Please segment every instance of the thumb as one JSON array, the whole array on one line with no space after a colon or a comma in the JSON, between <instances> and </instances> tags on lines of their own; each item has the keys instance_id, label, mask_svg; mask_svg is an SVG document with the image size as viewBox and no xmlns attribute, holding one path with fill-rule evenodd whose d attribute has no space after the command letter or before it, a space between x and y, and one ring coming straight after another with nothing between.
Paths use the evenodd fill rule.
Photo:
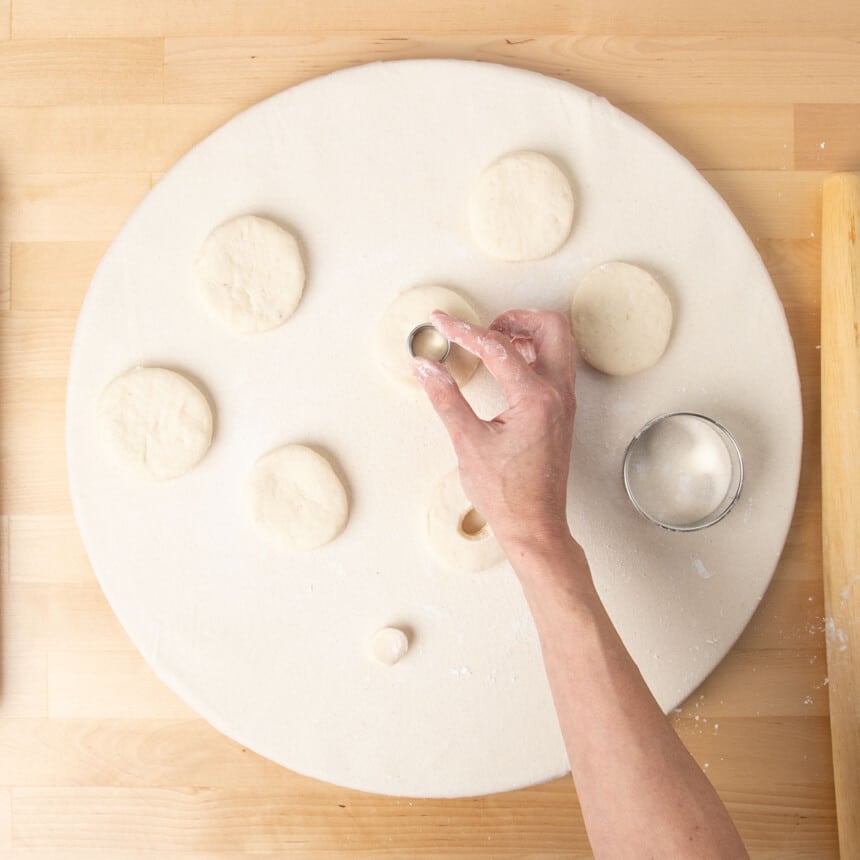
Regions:
<instances>
[{"instance_id":1,"label":"thumb","mask_svg":"<svg viewBox=\"0 0 860 860\"><path fill-rule=\"evenodd\" d=\"M458 436L476 432L477 428L482 427L483 423L476 415L464 397L459 387L447 369L439 363L417 356L412 363L413 374L424 389L433 406L453 440Z\"/></svg>"}]
</instances>

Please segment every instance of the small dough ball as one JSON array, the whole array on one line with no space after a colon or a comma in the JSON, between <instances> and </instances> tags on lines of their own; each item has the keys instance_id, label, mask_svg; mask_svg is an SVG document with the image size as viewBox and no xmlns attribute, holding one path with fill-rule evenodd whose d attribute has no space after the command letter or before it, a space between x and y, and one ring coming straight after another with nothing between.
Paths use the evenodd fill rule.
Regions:
<instances>
[{"instance_id":1,"label":"small dough ball","mask_svg":"<svg viewBox=\"0 0 860 860\"><path fill-rule=\"evenodd\" d=\"M427 516L428 534L433 551L440 563L449 569L470 572L483 570L501 562L505 557L501 546L484 519L471 503L462 489L459 473L457 469L446 476L435 489Z\"/></svg>"},{"instance_id":2,"label":"small dough ball","mask_svg":"<svg viewBox=\"0 0 860 860\"><path fill-rule=\"evenodd\" d=\"M504 156L488 166L480 176L472 191L469 204L470 225L475 241L488 256L509 261L537 260L549 256L561 247L570 233L574 211L574 197L567 177L552 160L538 152L522 151Z\"/></svg>"},{"instance_id":3,"label":"small dough ball","mask_svg":"<svg viewBox=\"0 0 860 860\"><path fill-rule=\"evenodd\" d=\"M214 229L204 242L194 262L194 274L207 303L232 332L239 334L259 333L278 327L294 312L301 298L305 280L305 271L298 244L291 234L271 221L257 216L245 215L231 220Z\"/></svg>"},{"instance_id":4,"label":"small dough ball","mask_svg":"<svg viewBox=\"0 0 860 860\"><path fill-rule=\"evenodd\" d=\"M250 480L250 493L254 521L285 547L292 550L307 550L317 548L333 540L345 527L348 517L348 501L345 489L328 460L313 450L303 445L291 444L274 450L260 458L252 469Z\"/></svg>"},{"instance_id":5,"label":"small dough ball","mask_svg":"<svg viewBox=\"0 0 860 860\"><path fill-rule=\"evenodd\" d=\"M630 375L651 367L661 358L668 344L673 322L673 312L670 300L652 275L639 267L618 261L602 264L588 272L580 281L572 300L571 309L572 330L580 351L587 362L600 371L613 375Z\"/></svg>"},{"instance_id":6,"label":"small dough ball","mask_svg":"<svg viewBox=\"0 0 860 860\"><path fill-rule=\"evenodd\" d=\"M116 378L106 387L99 400L98 415L102 436L118 461L141 476L157 480L175 478L187 472L202 459L211 444L213 429L212 411L204 394L184 376L166 369L150 367L137 367Z\"/></svg>"},{"instance_id":7,"label":"small dough ball","mask_svg":"<svg viewBox=\"0 0 860 860\"><path fill-rule=\"evenodd\" d=\"M377 330L376 350L379 363L384 372L394 380L413 386L419 385L412 373L412 357L408 345L408 336L416 326L429 322L431 313L438 309L469 323L479 325L480 320L474 308L456 292L443 286L421 285L407 290L400 294L384 313ZM463 385L472 377L479 363L476 357L452 343L451 351L444 364L459 385Z\"/></svg>"},{"instance_id":8,"label":"small dough ball","mask_svg":"<svg viewBox=\"0 0 860 860\"><path fill-rule=\"evenodd\" d=\"M405 656L409 647L408 637L404 631L393 627L385 627L376 631L368 640L368 650L371 656L379 662L388 666L392 666Z\"/></svg>"}]
</instances>

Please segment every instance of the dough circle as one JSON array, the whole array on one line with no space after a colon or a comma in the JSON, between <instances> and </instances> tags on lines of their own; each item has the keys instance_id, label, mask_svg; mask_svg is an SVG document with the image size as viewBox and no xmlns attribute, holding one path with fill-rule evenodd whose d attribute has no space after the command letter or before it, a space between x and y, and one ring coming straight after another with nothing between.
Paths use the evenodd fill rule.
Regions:
<instances>
[{"instance_id":1,"label":"dough circle","mask_svg":"<svg viewBox=\"0 0 860 860\"><path fill-rule=\"evenodd\" d=\"M117 377L104 390L98 402L98 417L102 437L119 462L138 475L157 480L171 479L184 474L202 459L211 444L213 429L212 411L204 394L184 376L166 369L151 367L136 367Z\"/></svg>"},{"instance_id":2,"label":"dough circle","mask_svg":"<svg viewBox=\"0 0 860 860\"><path fill-rule=\"evenodd\" d=\"M484 520L475 509L462 488L458 471L454 470L443 478L435 489L427 515L427 531L431 547L438 561L448 569L467 572L481 571L501 562L505 557L501 546Z\"/></svg>"},{"instance_id":3,"label":"dough circle","mask_svg":"<svg viewBox=\"0 0 860 860\"><path fill-rule=\"evenodd\" d=\"M469 203L469 214L472 233L477 243L488 256L510 261L537 260L551 255L565 242L570 232L574 211L574 197L567 177L552 160L538 152L522 151L507 155L490 164L481 174L472 190Z\"/></svg>"},{"instance_id":4,"label":"dough circle","mask_svg":"<svg viewBox=\"0 0 860 860\"><path fill-rule=\"evenodd\" d=\"M309 550L327 544L343 531L348 518L348 501L345 489L328 460L317 452L303 445L291 444L274 450L260 458L252 469L249 483L253 520L281 545L290 550Z\"/></svg>"},{"instance_id":5,"label":"dough circle","mask_svg":"<svg viewBox=\"0 0 860 860\"><path fill-rule=\"evenodd\" d=\"M412 373L412 357L409 350L408 341L409 334L420 324L429 322L431 313L438 309L471 324L480 325L480 319L474 308L454 290L439 285L419 285L402 292L387 308L378 326L376 338L376 350L379 364L385 373L394 380L414 386L418 385ZM463 385L472 377L479 363L476 357L452 343L451 351L445 362L445 366L459 385Z\"/></svg>"},{"instance_id":6,"label":"dough circle","mask_svg":"<svg viewBox=\"0 0 860 860\"><path fill-rule=\"evenodd\" d=\"M217 316L236 334L260 333L278 327L292 315L301 300L305 279L304 266L297 241L291 234L270 220L252 215L244 215L225 222L211 232L204 242L194 262L194 273L205 300Z\"/></svg>"},{"instance_id":7,"label":"dough circle","mask_svg":"<svg viewBox=\"0 0 860 860\"><path fill-rule=\"evenodd\" d=\"M572 330L581 353L587 362L600 371L612 375L630 375L651 367L661 358L668 344L673 324L673 312L671 302L655 278L642 268L618 260L600 265L586 273L580 281L571 303Z\"/></svg>"},{"instance_id":8,"label":"dough circle","mask_svg":"<svg viewBox=\"0 0 860 860\"><path fill-rule=\"evenodd\" d=\"M376 631L368 640L368 651L375 660L387 666L392 666L401 660L407 653L409 646L408 636L402 629L391 627L385 627Z\"/></svg>"}]
</instances>

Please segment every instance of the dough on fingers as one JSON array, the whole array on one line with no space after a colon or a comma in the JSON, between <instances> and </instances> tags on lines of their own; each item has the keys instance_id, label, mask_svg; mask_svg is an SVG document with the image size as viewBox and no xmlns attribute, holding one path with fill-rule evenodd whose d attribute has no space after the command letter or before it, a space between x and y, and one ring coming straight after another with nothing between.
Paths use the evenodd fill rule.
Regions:
<instances>
[{"instance_id":1,"label":"dough on fingers","mask_svg":"<svg viewBox=\"0 0 860 860\"><path fill-rule=\"evenodd\" d=\"M278 544L290 550L309 550L325 545L342 533L348 518L348 502L346 490L327 459L304 445L292 444L275 449L259 459L251 471L249 486L253 520Z\"/></svg>"},{"instance_id":2,"label":"dough on fingers","mask_svg":"<svg viewBox=\"0 0 860 860\"><path fill-rule=\"evenodd\" d=\"M600 265L590 271L580 280L571 303L571 321L574 337L584 359L598 370L611 375L629 375L648 369L659 361L668 345L673 323L673 310L670 300L656 279L644 269L624 262L612 261Z\"/></svg>"},{"instance_id":3,"label":"dough on fingers","mask_svg":"<svg viewBox=\"0 0 860 860\"><path fill-rule=\"evenodd\" d=\"M252 215L244 215L225 222L211 232L204 242L194 262L194 274L206 303L229 330L237 334L259 333L278 327L290 317L298 305L304 289L305 269L297 241L291 234L270 220Z\"/></svg>"},{"instance_id":4,"label":"dough on fingers","mask_svg":"<svg viewBox=\"0 0 860 860\"><path fill-rule=\"evenodd\" d=\"M472 234L477 243L488 256L508 261L522 261L542 259L557 251L569 237L574 213L574 197L567 177L551 159L538 152L522 151L507 155L490 164L480 175L472 190L469 201L469 216Z\"/></svg>"},{"instance_id":5,"label":"dough on fingers","mask_svg":"<svg viewBox=\"0 0 860 860\"><path fill-rule=\"evenodd\" d=\"M413 356L410 352L408 342L409 334L418 326L429 322L433 310L441 310L470 324L479 325L481 320L474 308L458 293L446 287L435 285L419 285L404 291L388 307L379 323L376 335L376 351L380 368L393 380L411 386L419 386L412 373ZM479 363L478 358L452 343L450 353L444 364L459 385L463 385L472 377Z\"/></svg>"},{"instance_id":6,"label":"dough on fingers","mask_svg":"<svg viewBox=\"0 0 860 860\"><path fill-rule=\"evenodd\" d=\"M204 394L181 374L163 368L137 367L114 379L104 390L98 403L98 419L103 439L118 463L137 475L156 480L176 478L187 472L202 459L211 444L213 429L212 411Z\"/></svg>"},{"instance_id":7,"label":"dough on fingers","mask_svg":"<svg viewBox=\"0 0 860 860\"><path fill-rule=\"evenodd\" d=\"M462 489L458 470L454 470L443 478L434 490L427 516L427 532L434 555L443 566L453 571L475 572L494 566L505 558L504 551L480 513L474 507Z\"/></svg>"}]
</instances>

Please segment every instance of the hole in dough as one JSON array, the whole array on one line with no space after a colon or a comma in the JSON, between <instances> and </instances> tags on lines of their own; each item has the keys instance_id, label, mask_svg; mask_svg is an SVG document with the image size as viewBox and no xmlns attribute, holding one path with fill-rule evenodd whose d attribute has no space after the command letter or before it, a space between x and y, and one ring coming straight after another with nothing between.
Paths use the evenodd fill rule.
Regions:
<instances>
[{"instance_id":1,"label":"hole in dough","mask_svg":"<svg viewBox=\"0 0 860 860\"><path fill-rule=\"evenodd\" d=\"M486 520L474 507L470 507L463 515L460 520L458 527L460 534L467 539L472 540L481 540L490 536L491 533Z\"/></svg>"},{"instance_id":2,"label":"hole in dough","mask_svg":"<svg viewBox=\"0 0 860 860\"><path fill-rule=\"evenodd\" d=\"M278 327L290 317L298 305L304 289L305 269L297 241L291 234L270 220L251 215L244 215L226 222L213 230L205 240L194 262L194 275L206 302L218 318L235 334L259 333Z\"/></svg>"},{"instance_id":3,"label":"hole in dough","mask_svg":"<svg viewBox=\"0 0 860 860\"><path fill-rule=\"evenodd\" d=\"M434 490L427 516L427 532L433 554L445 568L455 571L472 572L484 570L502 562L505 557L502 548L486 521L474 507L462 489L458 470L454 470L443 478Z\"/></svg>"}]
</instances>

